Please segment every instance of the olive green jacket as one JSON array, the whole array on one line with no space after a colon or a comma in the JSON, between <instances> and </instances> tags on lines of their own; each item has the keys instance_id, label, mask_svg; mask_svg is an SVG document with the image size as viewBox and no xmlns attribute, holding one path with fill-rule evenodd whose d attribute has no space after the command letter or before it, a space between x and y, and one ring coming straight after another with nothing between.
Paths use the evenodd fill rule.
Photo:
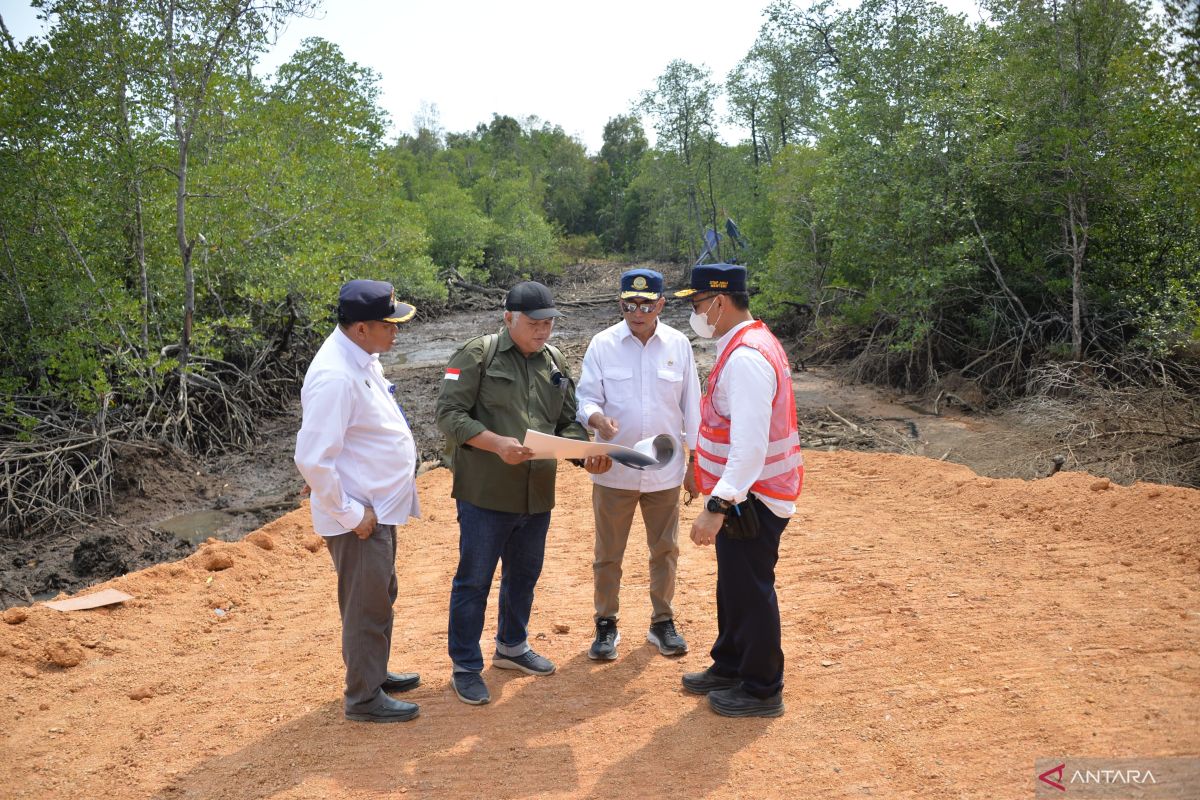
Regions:
<instances>
[{"instance_id":1,"label":"olive green jacket","mask_svg":"<svg viewBox=\"0 0 1200 800\"><path fill-rule=\"evenodd\" d=\"M539 459L516 465L506 464L498 455L464 444L484 430L523 441L527 429L587 441L587 431L575 420L577 404L575 388L566 363L559 356L557 365L563 376L558 386L553 383L554 361L547 346L527 358L519 351L506 329L501 332L494 357L482 376L488 337L482 336L468 342L450 358L436 409L437 425L454 449L452 497L486 509L515 513L541 513L553 509L557 460Z\"/></svg>"}]
</instances>

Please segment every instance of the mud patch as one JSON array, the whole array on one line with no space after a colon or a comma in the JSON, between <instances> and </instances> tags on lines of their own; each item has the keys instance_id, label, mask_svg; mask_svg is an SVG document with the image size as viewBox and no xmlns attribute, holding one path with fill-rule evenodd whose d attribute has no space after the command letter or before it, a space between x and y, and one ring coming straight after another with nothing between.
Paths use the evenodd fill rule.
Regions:
<instances>
[{"instance_id":1,"label":"mud patch","mask_svg":"<svg viewBox=\"0 0 1200 800\"><path fill-rule=\"evenodd\" d=\"M74 549L71 564L76 575L81 578L102 580L123 574L129 570L129 564L125 557L127 550L126 543L111 534L97 534L85 538Z\"/></svg>"}]
</instances>

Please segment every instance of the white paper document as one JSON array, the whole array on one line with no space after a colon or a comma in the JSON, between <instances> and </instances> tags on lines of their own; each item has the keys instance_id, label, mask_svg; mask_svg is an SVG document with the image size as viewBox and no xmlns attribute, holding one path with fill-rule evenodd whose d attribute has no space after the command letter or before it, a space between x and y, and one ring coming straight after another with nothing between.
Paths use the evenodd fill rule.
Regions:
<instances>
[{"instance_id":1,"label":"white paper document","mask_svg":"<svg viewBox=\"0 0 1200 800\"><path fill-rule=\"evenodd\" d=\"M670 462L678 448L677 440L669 434L662 434L639 441L631 448L620 445L598 441L587 442L545 434L529 429L525 434L523 445L534 451L534 458L551 459L584 458L597 455L606 455L625 466L640 470L658 470Z\"/></svg>"}]
</instances>

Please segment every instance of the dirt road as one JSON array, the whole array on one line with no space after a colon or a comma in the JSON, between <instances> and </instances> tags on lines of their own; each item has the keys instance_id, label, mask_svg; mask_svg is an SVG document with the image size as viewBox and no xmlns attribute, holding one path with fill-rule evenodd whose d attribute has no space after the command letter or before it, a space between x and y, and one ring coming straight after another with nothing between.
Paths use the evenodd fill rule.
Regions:
<instances>
[{"instance_id":1,"label":"dirt road","mask_svg":"<svg viewBox=\"0 0 1200 800\"><path fill-rule=\"evenodd\" d=\"M585 658L591 636L590 487L582 471L565 467L531 626L537 649L560 664L556 675L538 679L488 668L493 704L471 708L457 701L449 688L445 628L457 533L445 469L418 479L427 518L402 529L395 667L421 671L424 684L405 697L423 706L417 721L384 727L345 722L341 716L339 630L330 558L314 539L305 509L291 513L241 543L213 542L181 562L156 566L106 583L137 598L121 607L63 614L42 607L9 610L0 630L0 794L16 798L686 797L1023 798L1032 796L1035 757L1200 754L1200 491L1141 484L1123 488L1077 472L1033 482L979 478L965 467L912 456L810 452L805 493L782 547L778 578L786 658L786 716L772 720L726 720L680 689L680 673L704 667L715 630L713 553L685 542L679 564L678 619L693 652L669 661L641 641L649 615L645 545L636 526L626 560L620 659L600 666Z\"/></svg>"}]
</instances>

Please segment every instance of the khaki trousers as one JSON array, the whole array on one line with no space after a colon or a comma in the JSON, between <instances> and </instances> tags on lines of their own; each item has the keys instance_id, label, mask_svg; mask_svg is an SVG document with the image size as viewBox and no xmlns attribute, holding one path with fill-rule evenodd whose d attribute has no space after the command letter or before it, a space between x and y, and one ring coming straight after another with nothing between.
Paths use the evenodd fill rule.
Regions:
<instances>
[{"instance_id":1,"label":"khaki trousers","mask_svg":"<svg viewBox=\"0 0 1200 800\"><path fill-rule=\"evenodd\" d=\"M603 617L618 618L622 562L635 509L640 505L647 536L649 555L649 589L652 606L652 623L670 619L674 616L671 604L675 589L678 554L679 487L645 493L635 490L615 489L593 484L593 505L596 531L593 568L595 619Z\"/></svg>"}]
</instances>

